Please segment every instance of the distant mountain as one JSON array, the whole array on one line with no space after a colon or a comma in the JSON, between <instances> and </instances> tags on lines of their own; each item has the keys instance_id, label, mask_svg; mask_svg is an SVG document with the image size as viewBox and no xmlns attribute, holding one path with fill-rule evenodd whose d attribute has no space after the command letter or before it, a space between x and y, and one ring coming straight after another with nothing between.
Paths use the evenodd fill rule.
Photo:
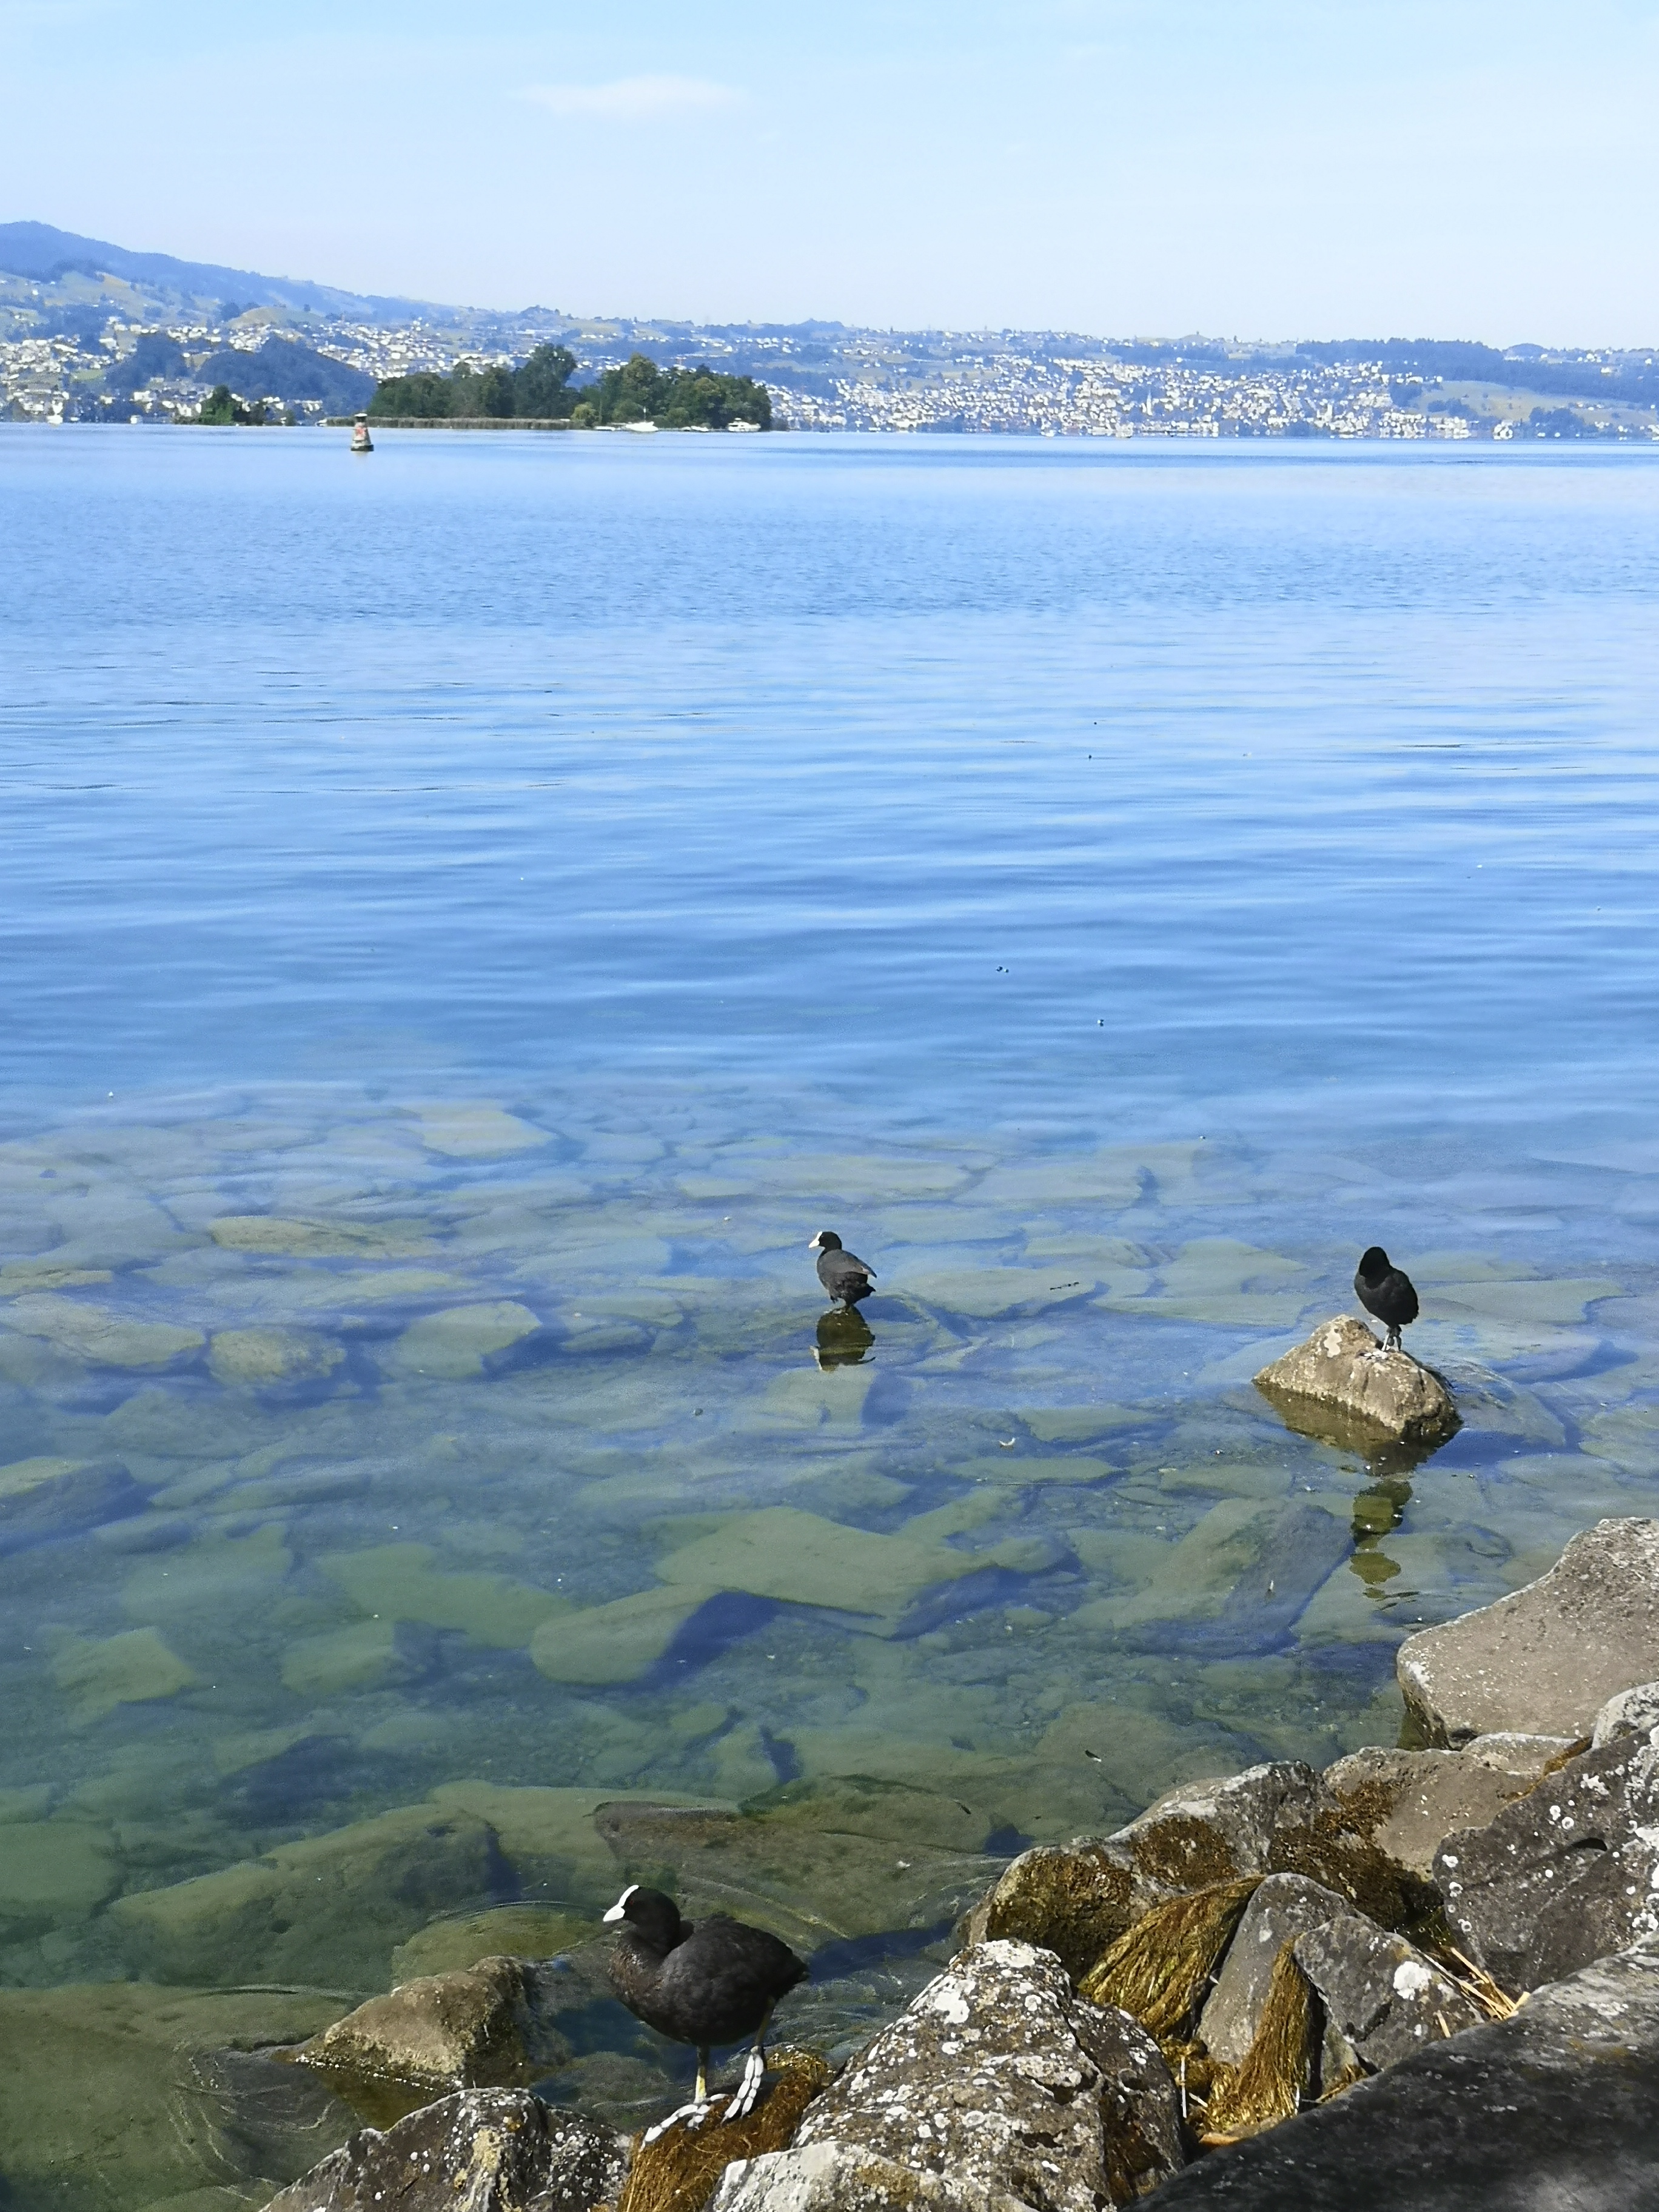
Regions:
<instances>
[{"instance_id":1,"label":"distant mountain","mask_svg":"<svg viewBox=\"0 0 1659 2212\"><path fill-rule=\"evenodd\" d=\"M247 307L310 308L326 314L378 321L408 321L418 314L434 313L429 304L391 296L361 295L304 280L270 277L247 270L183 260L167 254L137 252L33 222L0 223L0 270L46 283L71 272L111 276L131 283L175 292L185 298Z\"/></svg>"}]
</instances>

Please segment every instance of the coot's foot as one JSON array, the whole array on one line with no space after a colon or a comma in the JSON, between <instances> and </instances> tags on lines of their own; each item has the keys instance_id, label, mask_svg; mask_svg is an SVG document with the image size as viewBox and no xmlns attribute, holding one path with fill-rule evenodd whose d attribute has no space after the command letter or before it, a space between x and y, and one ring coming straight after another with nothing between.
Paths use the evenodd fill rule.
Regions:
<instances>
[{"instance_id":1,"label":"coot's foot","mask_svg":"<svg viewBox=\"0 0 1659 2212\"><path fill-rule=\"evenodd\" d=\"M683 2123L687 2129L696 2129L707 2121L713 2108L713 2100L699 2100L682 2106L647 2130L641 2139L647 2144L653 2142L672 2128Z\"/></svg>"},{"instance_id":2,"label":"coot's foot","mask_svg":"<svg viewBox=\"0 0 1659 2212\"><path fill-rule=\"evenodd\" d=\"M722 2115L722 2124L745 2118L754 2110L764 2076L765 2060L763 2052L757 2045L747 2055L739 2084L729 2101Z\"/></svg>"}]
</instances>

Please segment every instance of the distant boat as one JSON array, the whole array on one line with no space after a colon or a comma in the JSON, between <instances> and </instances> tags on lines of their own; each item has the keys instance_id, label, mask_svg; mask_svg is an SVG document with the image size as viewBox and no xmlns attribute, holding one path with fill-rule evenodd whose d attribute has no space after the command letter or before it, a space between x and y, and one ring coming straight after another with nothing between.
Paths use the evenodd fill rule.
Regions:
<instances>
[{"instance_id":1,"label":"distant boat","mask_svg":"<svg viewBox=\"0 0 1659 2212\"><path fill-rule=\"evenodd\" d=\"M356 417L350 444L350 451L354 453L368 453L374 451L366 413L359 412Z\"/></svg>"}]
</instances>

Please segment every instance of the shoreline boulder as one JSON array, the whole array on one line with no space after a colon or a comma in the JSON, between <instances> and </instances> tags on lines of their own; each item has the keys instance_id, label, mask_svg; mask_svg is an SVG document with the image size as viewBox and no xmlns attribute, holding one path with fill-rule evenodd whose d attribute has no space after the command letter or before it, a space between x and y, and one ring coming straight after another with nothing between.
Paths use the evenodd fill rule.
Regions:
<instances>
[{"instance_id":1,"label":"shoreline boulder","mask_svg":"<svg viewBox=\"0 0 1659 2212\"><path fill-rule=\"evenodd\" d=\"M470 1969L414 1978L368 2001L290 2053L293 2062L348 2082L393 2083L436 2097L458 2089L520 2085L552 2071L569 2057L564 2040L537 2017L536 1969L531 1962L499 1955L483 1960Z\"/></svg>"},{"instance_id":2,"label":"shoreline boulder","mask_svg":"<svg viewBox=\"0 0 1659 2212\"><path fill-rule=\"evenodd\" d=\"M1152 2039L1128 2017L1076 1998L1058 1957L1028 1944L1002 1939L972 1946L959 1954L810 2106L791 2148L729 2170L714 2201L715 2212L750 2212L750 2207L851 2202L822 2193L834 2171L872 2158L900 2169L915 2186L895 2185L890 2202L928 2203L927 2178L944 2188L940 2203L1012 2202L1042 2212L1089 2212L1132 2201L1180 2167L1184 2159L1178 2091Z\"/></svg>"},{"instance_id":3,"label":"shoreline boulder","mask_svg":"<svg viewBox=\"0 0 1659 2212\"><path fill-rule=\"evenodd\" d=\"M522 2089L459 2092L424 2106L385 2131L366 2127L269 2202L264 2212L581 2212L617 2197L627 2174L627 2146L612 2130L574 2112L553 2111Z\"/></svg>"},{"instance_id":4,"label":"shoreline boulder","mask_svg":"<svg viewBox=\"0 0 1659 2212\"><path fill-rule=\"evenodd\" d=\"M1396 1658L1397 1678L1407 1704L1431 1744L1461 1747L1477 1736L1509 1729L1589 1739L1601 1706L1618 1693L1659 1678L1659 1520L1632 1517L1604 1520L1574 1537L1546 1575L1494 1603L1412 1636L1401 1645Z\"/></svg>"},{"instance_id":5,"label":"shoreline boulder","mask_svg":"<svg viewBox=\"0 0 1659 2212\"><path fill-rule=\"evenodd\" d=\"M1582 2212L1653 2212L1659 2204L1659 1952L1635 1948L1603 1960L1532 1997L1514 2016L1437 2041L1332 2100L1247 2141L1219 2149L1165 2183L1157 2199L1161 2212L1215 2206L1232 2212L1531 2212L1548 2207Z\"/></svg>"},{"instance_id":6,"label":"shoreline boulder","mask_svg":"<svg viewBox=\"0 0 1659 2212\"><path fill-rule=\"evenodd\" d=\"M1645 1735L1623 1735L1568 1762L1483 1828L1447 1837L1436 1856L1435 1877L1462 1946L1512 1995L1552 1982L1635 1943L1659 1944L1659 1752Z\"/></svg>"},{"instance_id":7,"label":"shoreline boulder","mask_svg":"<svg viewBox=\"0 0 1659 2212\"><path fill-rule=\"evenodd\" d=\"M1295 1428L1320 1427L1317 1413L1323 1409L1376 1434L1378 1441L1432 1445L1444 1441L1459 1428L1460 1419L1452 1395L1441 1377L1402 1350L1386 1350L1364 1323L1345 1314L1321 1324L1307 1340L1255 1375L1255 1385Z\"/></svg>"}]
</instances>

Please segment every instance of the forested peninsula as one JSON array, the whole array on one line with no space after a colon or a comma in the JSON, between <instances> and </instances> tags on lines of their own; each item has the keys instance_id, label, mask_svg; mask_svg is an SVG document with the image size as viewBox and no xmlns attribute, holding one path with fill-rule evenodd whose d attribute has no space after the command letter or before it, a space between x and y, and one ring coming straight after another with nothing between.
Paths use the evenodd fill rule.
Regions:
<instances>
[{"instance_id":1,"label":"forested peninsula","mask_svg":"<svg viewBox=\"0 0 1659 2212\"><path fill-rule=\"evenodd\" d=\"M646 355L635 352L623 366L605 371L592 384L572 386L577 364L574 355L562 345L540 344L516 370L496 365L480 370L462 361L450 376L425 371L380 381L368 411L373 418L426 421L480 420L568 421L574 428L649 422L665 429L726 429L739 422L763 431L772 427L771 399L765 387L750 378L720 374L704 367L662 369Z\"/></svg>"}]
</instances>

